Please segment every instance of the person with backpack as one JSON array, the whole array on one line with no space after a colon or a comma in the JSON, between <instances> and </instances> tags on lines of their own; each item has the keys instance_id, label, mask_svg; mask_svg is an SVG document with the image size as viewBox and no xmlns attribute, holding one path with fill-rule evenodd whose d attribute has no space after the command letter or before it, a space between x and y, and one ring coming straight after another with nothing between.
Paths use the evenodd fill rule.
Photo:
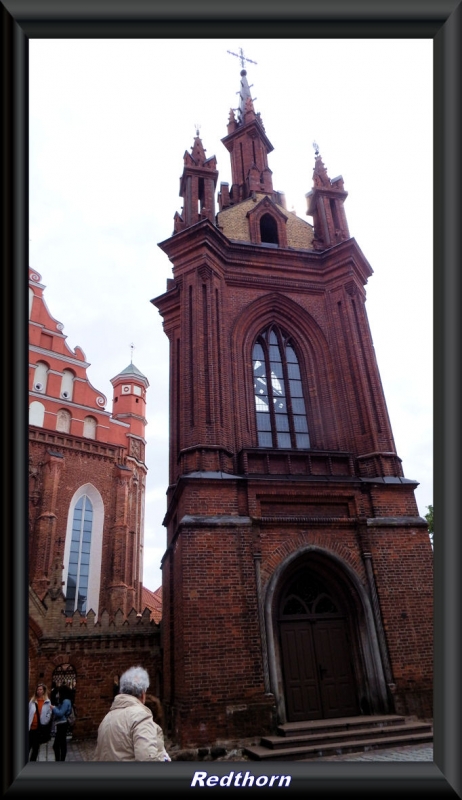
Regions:
<instances>
[{"instance_id":1,"label":"person with backpack","mask_svg":"<svg viewBox=\"0 0 462 800\"><path fill-rule=\"evenodd\" d=\"M42 732L45 728L49 736L49 730L51 726L52 712L51 702L48 696L47 686L43 683L38 683L34 693L29 702L29 761L37 761L40 744L44 741Z\"/></svg>"},{"instance_id":2,"label":"person with backpack","mask_svg":"<svg viewBox=\"0 0 462 800\"><path fill-rule=\"evenodd\" d=\"M69 688L64 683L58 688L57 698L59 695L59 700L56 705L51 706L55 723L55 728L56 732L53 747L56 761L65 761L67 753L67 744L68 718L72 711L71 693Z\"/></svg>"}]
</instances>

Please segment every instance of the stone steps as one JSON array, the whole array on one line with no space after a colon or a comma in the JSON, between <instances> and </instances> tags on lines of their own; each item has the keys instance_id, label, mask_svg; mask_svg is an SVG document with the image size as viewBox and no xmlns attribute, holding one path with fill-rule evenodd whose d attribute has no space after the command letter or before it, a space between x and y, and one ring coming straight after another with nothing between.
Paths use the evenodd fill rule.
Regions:
<instances>
[{"instance_id":1,"label":"stone steps","mask_svg":"<svg viewBox=\"0 0 462 800\"><path fill-rule=\"evenodd\" d=\"M254 760L302 760L369 750L433 742L432 724L394 715L381 716L345 718L333 720L319 720L301 723L287 723L278 727L278 735L262 737L260 744L244 748L244 754Z\"/></svg>"},{"instance_id":2,"label":"stone steps","mask_svg":"<svg viewBox=\"0 0 462 800\"><path fill-rule=\"evenodd\" d=\"M278 736L293 736L301 734L316 734L328 733L338 731L350 731L360 728L379 728L400 725L406 723L406 717L402 715L389 714L387 715L382 715L343 717L332 719L322 719L307 721L280 724L277 729Z\"/></svg>"}]
</instances>

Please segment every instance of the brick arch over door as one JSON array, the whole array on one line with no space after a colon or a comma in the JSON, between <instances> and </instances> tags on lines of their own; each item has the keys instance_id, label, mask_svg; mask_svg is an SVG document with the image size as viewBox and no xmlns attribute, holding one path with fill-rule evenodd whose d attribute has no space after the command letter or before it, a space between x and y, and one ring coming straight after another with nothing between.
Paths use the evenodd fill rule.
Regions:
<instances>
[{"instance_id":1,"label":"brick arch over door","mask_svg":"<svg viewBox=\"0 0 462 800\"><path fill-rule=\"evenodd\" d=\"M335 409L342 400L337 395L337 384L334 378L334 371L327 341L319 325L305 309L291 299L276 293L270 293L245 307L236 321L232 333L232 357L234 385L243 388L238 393L239 398L245 398L241 408L236 408L237 439L239 448L256 446L257 440L254 407L252 352L256 337L272 324L278 325L293 341L299 363L303 386L306 394L309 429L312 449L346 450L347 437L341 429L340 417L335 415Z\"/></svg>"},{"instance_id":2,"label":"brick arch over door","mask_svg":"<svg viewBox=\"0 0 462 800\"><path fill-rule=\"evenodd\" d=\"M367 592L360 579L350 566L336 555L316 546L310 545L292 554L276 570L266 588L264 608L270 690L275 696L279 723L351 715L358 713L373 714L390 713L390 707L373 614ZM306 613L284 614L284 610L296 612L296 588L302 576L306 576L306 586L311 584L315 598L324 595L325 608L321 605L306 609ZM340 639L338 654L343 661L336 677L324 671L329 669L329 649L334 648ZM329 691L333 696L335 692L349 696L337 709L328 699ZM290 658L301 658L306 666L291 669ZM326 685L336 681L335 687Z\"/></svg>"}]
</instances>

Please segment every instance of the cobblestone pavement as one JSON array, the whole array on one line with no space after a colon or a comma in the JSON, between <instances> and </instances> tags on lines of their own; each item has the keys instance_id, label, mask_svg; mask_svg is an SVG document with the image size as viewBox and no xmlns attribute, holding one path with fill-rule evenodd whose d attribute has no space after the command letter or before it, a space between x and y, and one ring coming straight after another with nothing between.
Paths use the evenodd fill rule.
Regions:
<instances>
[{"instance_id":1,"label":"cobblestone pavement","mask_svg":"<svg viewBox=\"0 0 462 800\"><path fill-rule=\"evenodd\" d=\"M388 749L377 749L369 751L364 751L336 756L332 756L316 759L317 761L328 762L343 761L368 762L377 761L381 762L385 761L414 762L419 761L433 762L433 746L430 744L421 744L419 745L411 745Z\"/></svg>"},{"instance_id":2,"label":"cobblestone pavement","mask_svg":"<svg viewBox=\"0 0 462 800\"><path fill-rule=\"evenodd\" d=\"M380 749L314 759L306 759L310 761L335 762L335 761L376 762L388 761L407 762L433 761L433 746L429 744L420 744L380 750ZM77 740L69 739L66 760L71 762L92 760L96 744L96 739ZM51 741L48 745L41 745L39 753L38 761L55 761L54 754Z\"/></svg>"},{"instance_id":3,"label":"cobblestone pavement","mask_svg":"<svg viewBox=\"0 0 462 800\"><path fill-rule=\"evenodd\" d=\"M81 761L91 761L96 747L96 739L75 740L71 738L67 740L67 750L66 761L72 762ZM53 749L53 739L47 744L41 744L37 761L55 761L55 757Z\"/></svg>"}]
</instances>

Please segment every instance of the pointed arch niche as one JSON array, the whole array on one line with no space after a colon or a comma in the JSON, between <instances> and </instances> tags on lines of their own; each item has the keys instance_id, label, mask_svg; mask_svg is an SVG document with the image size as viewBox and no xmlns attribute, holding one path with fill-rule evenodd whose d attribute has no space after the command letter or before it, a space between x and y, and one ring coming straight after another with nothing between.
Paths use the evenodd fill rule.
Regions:
<instances>
[{"instance_id":1,"label":"pointed arch niche","mask_svg":"<svg viewBox=\"0 0 462 800\"><path fill-rule=\"evenodd\" d=\"M271 692L275 695L279 723L355 715L361 713L367 715L391 712L373 612L368 594L359 577L349 564L338 555L314 545L308 545L289 556L275 571L266 588L264 606L267 649L268 675ZM336 696L340 707L336 706Z\"/></svg>"},{"instance_id":2,"label":"pointed arch niche","mask_svg":"<svg viewBox=\"0 0 462 800\"><path fill-rule=\"evenodd\" d=\"M90 610L94 611L97 617L99 612L99 599L101 580L101 569L104 517L104 504L100 493L91 483L82 486L75 492L69 507L64 554L64 584L63 591L66 597L66 615L72 615L76 609L84 615Z\"/></svg>"}]
</instances>

